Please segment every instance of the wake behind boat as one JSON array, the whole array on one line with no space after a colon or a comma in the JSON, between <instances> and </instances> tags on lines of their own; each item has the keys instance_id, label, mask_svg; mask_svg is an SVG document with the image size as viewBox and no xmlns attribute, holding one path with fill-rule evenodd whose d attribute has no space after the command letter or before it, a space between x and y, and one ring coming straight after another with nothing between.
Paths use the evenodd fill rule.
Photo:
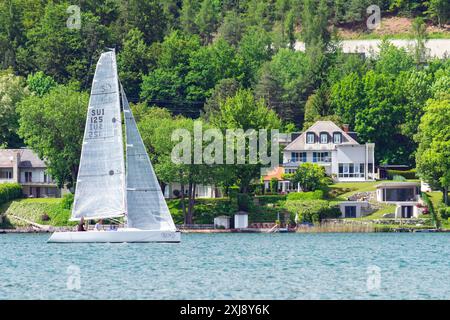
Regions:
<instances>
[{"instance_id":1,"label":"wake behind boat","mask_svg":"<svg viewBox=\"0 0 450 320\"><path fill-rule=\"evenodd\" d=\"M126 217L126 227L111 231L55 232L47 242L180 242L180 232L177 231L161 190L150 160L139 132L125 93L118 80L116 60L114 50L102 54L97 64L92 86L87 116L71 221ZM124 156L120 104L121 100L124 114L126 147L126 153Z\"/></svg>"}]
</instances>

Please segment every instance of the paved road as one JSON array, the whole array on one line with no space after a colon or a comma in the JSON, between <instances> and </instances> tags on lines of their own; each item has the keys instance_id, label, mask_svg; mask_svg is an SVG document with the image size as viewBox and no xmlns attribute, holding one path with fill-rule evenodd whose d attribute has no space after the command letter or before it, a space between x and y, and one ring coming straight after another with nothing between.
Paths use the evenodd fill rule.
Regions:
<instances>
[{"instance_id":1,"label":"paved road","mask_svg":"<svg viewBox=\"0 0 450 320\"><path fill-rule=\"evenodd\" d=\"M379 52L379 45L382 40L346 40L342 41L343 51L347 53L365 53L368 57ZM445 57L450 57L450 39L431 39L427 41L426 46L428 50L428 55L432 57L436 57L440 58ZM415 45L413 40L389 40L398 47L411 48ZM305 51L305 44L302 42L297 42L295 46L296 50Z\"/></svg>"}]
</instances>

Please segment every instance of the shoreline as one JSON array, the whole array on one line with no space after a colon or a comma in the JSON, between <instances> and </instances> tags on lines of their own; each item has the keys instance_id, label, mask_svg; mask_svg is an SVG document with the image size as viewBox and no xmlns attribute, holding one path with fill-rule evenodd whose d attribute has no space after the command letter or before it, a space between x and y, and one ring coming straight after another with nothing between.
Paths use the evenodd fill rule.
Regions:
<instances>
[{"instance_id":1,"label":"shoreline","mask_svg":"<svg viewBox=\"0 0 450 320\"><path fill-rule=\"evenodd\" d=\"M291 230L287 232L269 232L268 230L260 229L253 230L249 229L190 229L179 230L182 234L209 234L232 233L262 233L266 234L275 233L450 233L450 230L428 229L406 228L395 228L397 229L379 231L375 230L349 230L344 228L340 230L335 228L331 230L322 230L319 228L304 228L296 230ZM68 232L73 230L65 227L45 229L37 229L22 227L23 228L7 229L0 229L0 234L40 234L57 232Z\"/></svg>"}]
</instances>

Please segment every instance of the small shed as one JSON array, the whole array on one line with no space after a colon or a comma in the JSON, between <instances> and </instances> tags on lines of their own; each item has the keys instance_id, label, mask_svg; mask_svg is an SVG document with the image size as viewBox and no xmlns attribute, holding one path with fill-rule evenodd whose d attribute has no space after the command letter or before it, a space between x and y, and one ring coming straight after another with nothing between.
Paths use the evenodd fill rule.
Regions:
<instances>
[{"instance_id":1,"label":"small shed","mask_svg":"<svg viewBox=\"0 0 450 320\"><path fill-rule=\"evenodd\" d=\"M214 228L219 228L230 229L230 217L225 215L221 215L214 218Z\"/></svg>"},{"instance_id":2,"label":"small shed","mask_svg":"<svg viewBox=\"0 0 450 320\"><path fill-rule=\"evenodd\" d=\"M342 215L340 216L343 218L358 218L362 216L362 211L365 209L369 208L370 204L366 201L344 201L340 203L339 204L340 210Z\"/></svg>"},{"instance_id":3,"label":"small shed","mask_svg":"<svg viewBox=\"0 0 450 320\"><path fill-rule=\"evenodd\" d=\"M238 211L234 216L234 228L237 229L248 228L248 213L244 211Z\"/></svg>"}]
</instances>

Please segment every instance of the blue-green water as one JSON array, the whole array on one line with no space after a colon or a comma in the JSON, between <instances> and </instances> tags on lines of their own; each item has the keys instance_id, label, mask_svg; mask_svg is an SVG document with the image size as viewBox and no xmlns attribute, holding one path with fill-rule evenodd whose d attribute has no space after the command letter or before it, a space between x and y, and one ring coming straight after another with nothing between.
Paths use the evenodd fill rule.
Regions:
<instances>
[{"instance_id":1,"label":"blue-green water","mask_svg":"<svg viewBox=\"0 0 450 320\"><path fill-rule=\"evenodd\" d=\"M181 244L46 244L49 235L25 234L14 234L0 235L0 299L270 299L450 299L450 234L398 234L183 234Z\"/></svg>"}]
</instances>

